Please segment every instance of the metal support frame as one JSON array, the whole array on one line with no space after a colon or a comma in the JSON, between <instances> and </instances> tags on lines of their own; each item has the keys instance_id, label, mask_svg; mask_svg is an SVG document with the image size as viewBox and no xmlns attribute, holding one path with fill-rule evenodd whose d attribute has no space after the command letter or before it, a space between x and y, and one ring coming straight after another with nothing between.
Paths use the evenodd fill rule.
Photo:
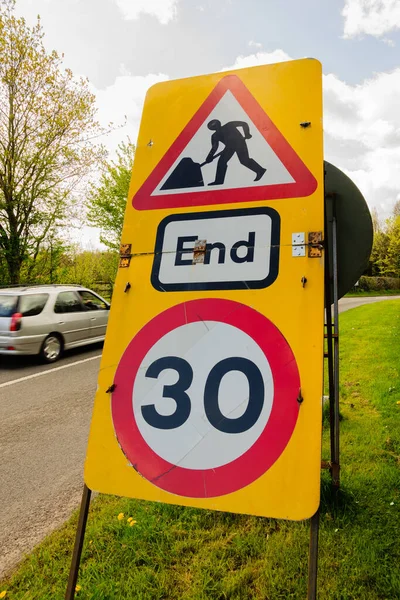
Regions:
<instances>
[{"instance_id":1,"label":"metal support frame","mask_svg":"<svg viewBox=\"0 0 400 600\"><path fill-rule=\"evenodd\" d=\"M329 466L332 479L332 485L337 490L340 485L339 434L339 323L338 300L338 270L337 247L337 224L334 195L325 195L325 293L326 327L327 353L323 355L328 359L329 405L330 419L330 451L331 459L328 465L323 461L322 467ZM317 600L318 548L320 515L319 508L310 520L310 534L308 572L308 591L307 600ZM328 210L327 201L331 201L331 211ZM330 265L330 250L332 254L332 271ZM331 292L331 285L333 289L333 299ZM333 320L332 317L332 303L333 305Z\"/></svg>"},{"instance_id":2,"label":"metal support frame","mask_svg":"<svg viewBox=\"0 0 400 600\"><path fill-rule=\"evenodd\" d=\"M332 485L337 489L340 485L339 429L339 323L338 300L338 272L337 249L337 223L335 205L335 195L331 194L325 197L325 293L326 326L327 352L324 356L328 359L329 403L330 421L330 451L331 459L329 464L332 480ZM330 251L332 251L332 273L330 266ZM331 211L328 211L327 201L331 202ZM333 289L333 299L331 295L331 284ZM331 220L327 217L330 212ZM332 317L332 303L333 305L333 320Z\"/></svg>"},{"instance_id":3,"label":"metal support frame","mask_svg":"<svg viewBox=\"0 0 400 600\"><path fill-rule=\"evenodd\" d=\"M84 484L77 529L69 576L65 598L65 600L74 600L75 596L75 589L78 577L80 561L83 545L89 508L91 496L91 490Z\"/></svg>"},{"instance_id":4,"label":"metal support frame","mask_svg":"<svg viewBox=\"0 0 400 600\"><path fill-rule=\"evenodd\" d=\"M325 197L325 295L327 352L324 356L328 359L329 398L330 416L330 446L331 460L329 464L332 480L332 485L337 489L340 485L339 440L339 340L338 317L338 275L337 252L337 223L335 211L335 196L329 196L332 200L332 221L328 220L327 197ZM91 490L84 484L74 548L66 593L65 600L74 600L80 562L91 496ZM319 510L311 517L310 526L309 558L308 565L308 591L307 600L317 600L318 548L320 515ZM329 252L330 246L332 250L333 273L330 273ZM333 304L331 296L331 283L333 283ZM333 322L332 319L332 303L333 305ZM330 245L328 239L333 240Z\"/></svg>"},{"instance_id":5,"label":"metal support frame","mask_svg":"<svg viewBox=\"0 0 400 600\"><path fill-rule=\"evenodd\" d=\"M337 251L337 226L335 198L333 199L332 243L333 251L333 286L334 296L333 300L334 314L333 356L334 380L334 391L333 395L334 405L333 437L334 439L332 461L332 483L337 489L340 485L340 471L339 448L339 323L338 300L338 274Z\"/></svg>"},{"instance_id":6,"label":"metal support frame","mask_svg":"<svg viewBox=\"0 0 400 600\"><path fill-rule=\"evenodd\" d=\"M311 519L310 526L309 558L308 571L308 591L307 600L316 600L317 596L317 583L318 561L318 550L319 528L320 514L318 509Z\"/></svg>"}]
</instances>

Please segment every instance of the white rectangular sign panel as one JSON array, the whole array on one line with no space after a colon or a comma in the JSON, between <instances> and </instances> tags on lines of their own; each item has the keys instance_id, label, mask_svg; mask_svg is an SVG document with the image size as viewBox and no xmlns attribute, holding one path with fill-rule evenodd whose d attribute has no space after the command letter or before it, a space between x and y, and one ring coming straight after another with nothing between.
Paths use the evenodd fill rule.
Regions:
<instances>
[{"instance_id":1,"label":"white rectangular sign panel","mask_svg":"<svg viewBox=\"0 0 400 600\"><path fill-rule=\"evenodd\" d=\"M279 257L280 215L272 208L253 208L172 215L162 220L157 231L154 262L151 277L152 285L159 291L176 291L238 289L257 289L267 287L273 283L278 275Z\"/></svg>"}]
</instances>

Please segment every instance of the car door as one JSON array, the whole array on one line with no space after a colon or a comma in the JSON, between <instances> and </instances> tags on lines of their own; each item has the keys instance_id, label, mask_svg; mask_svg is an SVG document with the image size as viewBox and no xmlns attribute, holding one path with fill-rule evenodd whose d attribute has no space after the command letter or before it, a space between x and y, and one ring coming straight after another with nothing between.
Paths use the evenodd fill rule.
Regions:
<instances>
[{"instance_id":1,"label":"car door","mask_svg":"<svg viewBox=\"0 0 400 600\"><path fill-rule=\"evenodd\" d=\"M63 335L66 346L73 345L91 338L91 323L88 313L85 309L78 294L74 291L62 291L58 293L54 306L55 319L59 332Z\"/></svg>"},{"instance_id":2,"label":"car door","mask_svg":"<svg viewBox=\"0 0 400 600\"><path fill-rule=\"evenodd\" d=\"M104 338L106 331L109 313L109 305L101 298L95 294L87 290L79 290L78 293L81 299L85 309L88 312L91 326L91 338Z\"/></svg>"}]
</instances>

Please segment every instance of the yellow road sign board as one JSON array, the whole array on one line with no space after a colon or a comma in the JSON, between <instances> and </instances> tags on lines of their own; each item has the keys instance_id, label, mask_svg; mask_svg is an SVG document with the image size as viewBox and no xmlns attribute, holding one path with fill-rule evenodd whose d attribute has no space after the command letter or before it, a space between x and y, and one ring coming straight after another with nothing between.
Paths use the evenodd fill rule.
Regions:
<instances>
[{"instance_id":1,"label":"yellow road sign board","mask_svg":"<svg viewBox=\"0 0 400 600\"><path fill-rule=\"evenodd\" d=\"M107 493L198 507L290 519L310 518L319 505L324 302L324 258L320 243L323 227L322 79L320 63L307 59L157 84L148 91L144 107L122 235L121 260L115 286L94 407L85 468L85 481L89 488Z\"/></svg>"}]
</instances>

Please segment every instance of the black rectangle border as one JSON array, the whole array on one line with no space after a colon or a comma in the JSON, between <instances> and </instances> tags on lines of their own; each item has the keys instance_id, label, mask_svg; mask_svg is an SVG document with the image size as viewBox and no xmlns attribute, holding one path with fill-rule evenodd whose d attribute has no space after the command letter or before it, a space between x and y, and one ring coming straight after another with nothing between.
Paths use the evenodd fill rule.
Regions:
<instances>
[{"instance_id":1,"label":"black rectangle border","mask_svg":"<svg viewBox=\"0 0 400 600\"><path fill-rule=\"evenodd\" d=\"M280 227L280 215L275 209L267 207L212 211L206 212L184 213L171 215L163 219L160 223L157 229L154 254L154 258L151 276L151 283L156 290L161 292L227 290L262 289L270 286L277 279L279 269ZM256 281L243 281L187 283L167 284L162 284L159 280L162 252L165 230L168 224L175 221L187 221L203 219L236 217L251 215L266 215L271 218L271 238L270 269L268 275L265 279Z\"/></svg>"}]
</instances>

